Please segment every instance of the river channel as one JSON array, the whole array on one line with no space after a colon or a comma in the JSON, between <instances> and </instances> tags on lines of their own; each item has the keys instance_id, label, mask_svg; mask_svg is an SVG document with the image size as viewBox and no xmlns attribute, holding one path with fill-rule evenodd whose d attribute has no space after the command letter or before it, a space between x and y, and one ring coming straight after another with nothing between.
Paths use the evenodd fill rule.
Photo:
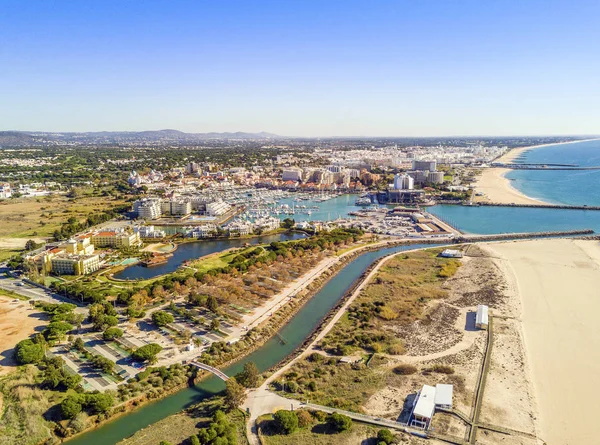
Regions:
<instances>
[{"instance_id":1,"label":"river channel","mask_svg":"<svg viewBox=\"0 0 600 445\"><path fill-rule=\"evenodd\" d=\"M297 314L278 332L286 341L285 345L275 337L253 353L231 366L223 370L227 375L233 375L240 371L245 362L253 361L261 372L267 370L281 361L297 348L344 295L367 268L374 262L386 255L412 249L436 247L436 245L415 244L382 249L361 254L351 261L323 286L321 290L301 308ZM225 386L220 379L211 376L195 386L184 389L172 395L146 405L138 410L118 418L94 430L68 441L68 445L112 445L142 429L170 415L174 414L223 390Z\"/></svg>"}]
</instances>

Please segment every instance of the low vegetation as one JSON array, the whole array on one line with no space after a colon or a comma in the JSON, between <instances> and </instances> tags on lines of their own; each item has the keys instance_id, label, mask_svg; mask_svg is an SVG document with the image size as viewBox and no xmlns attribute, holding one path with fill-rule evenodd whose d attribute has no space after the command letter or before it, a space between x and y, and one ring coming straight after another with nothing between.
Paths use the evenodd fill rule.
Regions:
<instances>
[{"instance_id":1,"label":"low vegetation","mask_svg":"<svg viewBox=\"0 0 600 445\"><path fill-rule=\"evenodd\" d=\"M428 303L432 300L445 298L447 294L441 284L455 273L460 264L457 260L438 257L438 250L434 249L396 256L388 261L350 306L346 313L322 342L323 349L334 355L348 355L356 352L365 353L388 353L394 355L400 355L404 353L402 342L394 332L395 326L413 322L424 317Z\"/></svg>"}]
</instances>

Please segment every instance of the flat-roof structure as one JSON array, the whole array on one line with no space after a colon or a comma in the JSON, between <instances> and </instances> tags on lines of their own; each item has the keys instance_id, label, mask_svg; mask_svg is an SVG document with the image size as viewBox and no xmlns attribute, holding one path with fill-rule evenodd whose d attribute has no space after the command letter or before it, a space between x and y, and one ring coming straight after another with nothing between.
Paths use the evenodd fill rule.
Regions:
<instances>
[{"instance_id":1,"label":"flat-roof structure","mask_svg":"<svg viewBox=\"0 0 600 445\"><path fill-rule=\"evenodd\" d=\"M442 257L449 258L461 258L463 257L463 253L461 251L457 250L449 249L445 249L441 254Z\"/></svg>"},{"instance_id":2,"label":"flat-roof structure","mask_svg":"<svg viewBox=\"0 0 600 445\"><path fill-rule=\"evenodd\" d=\"M410 421L410 425L419 428L427 429L434 414L436 408L452 409L453 385L449 384L438 384L434 387L429 385L424 385L417 395Z\"/></svg>"},{"instance_id":3,"label":"flat-roof structure","mask_svg":"<svg viewBox=\"0 0 600 445\"><path fill-rule=\"evenodd\" d=\"M484 305L478 305L476 315L476 327L480 329L487 329L488 327L488 306Z\"/></svg>"},{"instance_id":4,"label":"flat-roof structure","mask_svg":"<svg viewBox=\"0 0 600 445\"><path fill-rule=\"evenodd\" d=\"M426 429L433 415L435 410L435 395L436 391L435 387L428 385L424 385L419 393L416 403L413 410L411 425Z\"/></svg>"},{"instance_id":5,"label":"flat-roof structure","mask_svg":"<svg viewBox=\"0 0 600 445\"><path fill-rule=\"evenodd\" d=\"M436 408L452 409L453 385L449 384L437 384L435 388L435 397L434 399Z\"/></svg>"}]
</instances>

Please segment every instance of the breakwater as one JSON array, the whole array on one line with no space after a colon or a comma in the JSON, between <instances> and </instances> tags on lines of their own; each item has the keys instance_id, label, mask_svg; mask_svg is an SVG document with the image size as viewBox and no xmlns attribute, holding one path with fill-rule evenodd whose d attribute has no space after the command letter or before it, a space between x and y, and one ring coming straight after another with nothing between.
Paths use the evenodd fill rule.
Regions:
<instances>
[{"instance_id":1,"label":"breakwater","mask_svg":"<svg viewBox=\"0 0 600 445\"><path fill-rule=\"evenodd\" d=\"M581 235L590 235L594 234L594 230L590 229L583 229L579 230L555 231L518 233L506 234L480 235L462 235L453 239L453 243L468 243L479 242L494 241L511 240L536 238L559 237L567 237Z\"/></svg>"},{"instance_id":2,"label":"breakwater","mask_svg":"<svg viewBox=\"0 0 600 445\"><path fill-rule=\"evenodd\" d=\"M472 206L482 206L505 207L534 208L566 209L567 210L591 210L596 211L600 210L600 206L576 205L542 204L544 203L536 204L509 204L490 202L481 202L477 203L473 203Z\"/></svg>"}]
</instances>

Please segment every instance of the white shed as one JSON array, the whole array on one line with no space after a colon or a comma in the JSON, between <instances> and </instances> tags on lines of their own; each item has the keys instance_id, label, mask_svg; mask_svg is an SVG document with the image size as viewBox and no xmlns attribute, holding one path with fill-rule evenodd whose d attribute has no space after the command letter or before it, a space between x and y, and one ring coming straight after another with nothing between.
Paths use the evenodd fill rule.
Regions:
<instances>
[{"instance_id":1,"label":"white shed","mask_svg":"<svg viewBox=\"0 0 600 445\"><path fill-rule=\"evenodd\" d=\"M480 329L487 329L488 327L488 306L484 305L478 305L476 315L476 327Z\"/></svg>"},{"instance_id":2,"label":"white shed","mask_svg":"<svg viewBox=\"0 0 600 445\"><path fill-rule=\"evenodd\" d=\"M442 257L449 258L461 258L463 257L463 253L460 251L459 250L445 249L441 254Z\"/></svg>"},{"instance_id":3,"label":"white shed","mask_svg":"<svg viewBox=\"0 0 600 445\"><path fill-rule=\"evenodd\" d=\"M453 385L449 384L437 384L435 388L435 407L437 408L452 409Z\"/></svg>"}]
</instances>

